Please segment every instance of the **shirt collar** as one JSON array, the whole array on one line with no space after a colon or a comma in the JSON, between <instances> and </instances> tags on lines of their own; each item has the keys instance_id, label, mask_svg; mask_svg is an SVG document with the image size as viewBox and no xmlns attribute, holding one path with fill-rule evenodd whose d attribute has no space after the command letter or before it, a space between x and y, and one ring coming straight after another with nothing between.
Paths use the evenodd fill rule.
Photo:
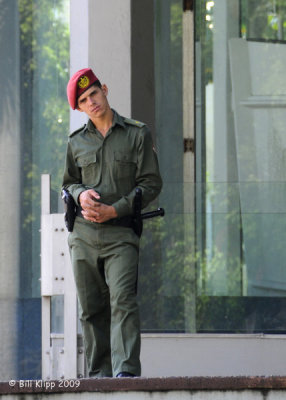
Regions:
<instances>
[{"instance_id":1,"label":"shirt collar","mask_svg":"<svg viewBox=\"0 0 286 400\"><path fill-rule=\"evenodd\" d=\"M113 117L112 128L116 126L114 125L118 125L117 124L123 127L124 128L126 128L126 125L124 121L124 118L120 115L113 109L112 108L113 113ZM86 127L89 131L93 131L96 130L96 129L94 125L90 119L89 119L87 123Z\"/></svg>"},{"instance_id":2,"label":"shirt collar","mask_svg":"<svg viewBox=\"0 0 286 400\"><path fill-rule=\"evenodd\" d=\"M124 128L127 126L125 125L123 117L117 113L114 109L112 109L113 113L114 113L112 127L113 127L117 124L123 127Z\"/></svg>"}]
</instances>

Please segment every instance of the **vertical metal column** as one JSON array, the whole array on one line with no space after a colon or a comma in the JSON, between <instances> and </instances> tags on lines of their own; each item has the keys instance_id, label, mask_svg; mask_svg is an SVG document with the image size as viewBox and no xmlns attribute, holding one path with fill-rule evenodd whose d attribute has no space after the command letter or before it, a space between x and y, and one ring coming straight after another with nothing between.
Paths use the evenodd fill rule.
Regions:
<instances>
[{"instance_id":1,"label":"vertical metal column","mask_svg":"<svg viewBox=\"0 0 286 400\"><path fill-rule=\"evenodd\" d=\"M44 295L43 287L41 288L42 294L42 379L51 379L50 362L50 340L51 324L50 301L50 296ZM50 215L50 175L43 175L41 181L41 210L42 220L44 215ZM43 258L43 249L46 244L43 240L42 231L43 227L43 223L41 220L41 246L42 250L41 259L41 285L45 280L45 273L48 271L44 271Z\"/></svg>"},{"instance_id":2,"label":"vertical metal column","mask_svg":"<svg viewBox=\"0 0 286 400\"><path fill-rule=\"evenodd\" d=\"M183 163L184 197L185 231L185 276L186 280L185 299L185 328L186 332L195 332L196 283L195 276L195 202L195 147L194 124L195 93L194 88L194 22L193 1L184 0L183 25L183 123L184 156Z\"/></svg>"}]
</instances>

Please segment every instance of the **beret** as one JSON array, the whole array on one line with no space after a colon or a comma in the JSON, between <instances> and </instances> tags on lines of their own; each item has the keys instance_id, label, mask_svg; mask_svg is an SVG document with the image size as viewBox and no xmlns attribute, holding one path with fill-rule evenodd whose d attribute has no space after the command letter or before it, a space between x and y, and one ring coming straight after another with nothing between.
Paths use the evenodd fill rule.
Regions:
<instances>
[{"instance_id":1,"label":"beret","mask_svg":"<svg viewBox=\"0 0 286 400\"><path fill-rule=\"evenodd\" d=\"M67 88L67 95L68 101L72 109L75 110L77 106L77 101L78 97L82 94L91 86L97 81L99 81L100 80L96 77L91 68L85 68L78 71L74 74L73 74L68 83Z\"/></svg>"}]
</instances>

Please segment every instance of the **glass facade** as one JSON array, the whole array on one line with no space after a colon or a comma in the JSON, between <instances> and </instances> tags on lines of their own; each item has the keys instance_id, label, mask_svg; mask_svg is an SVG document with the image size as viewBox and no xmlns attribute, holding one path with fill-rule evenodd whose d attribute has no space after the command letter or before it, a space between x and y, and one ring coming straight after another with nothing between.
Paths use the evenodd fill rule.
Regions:
<instances>
[{"instance_id":1,"label":"glass facade","mask_svg":"<svg viewBox=\"0 0 286 400\"><path fill-rule=\"evenodd\" d=\"M6 87L1 97L1 184L3 188L1 198L1 209L6 211L2 214L1 245L1 286L0 303L2 320L1 329L1 354L7 354L7 364L2 362L1 379L22 378L30 379L41 376L41 309L40 286L40 220L41 204L40 181L42 173L49 173L52 177L52 212L58 212L59 199L67 133L69 129L69 109L66 99L65 89L69 74L69 1L31 0L0 0L1 60L0 72Z\"/></svg>"},{"instance_id":2,"label":"glass facade","mask_svg":"<svg viewBox=\"0 0 286 400\"><path fill-rule=\"evenodd\" d=\"M286 82L283 70L285 63L285 3L277 1L220 0L195 2L195 170L195 184L186 178L186 163L183 144L184 95L183 46L185 33L182 2L176 0L158 1L154 2L155 84L156 132L158 152L164 183L160 204L166 208L166 216L163 221L152 221L145 224L139 289L143 331L210 333L286 333L286 322L284 310L286 288L284 235L285 227L285 96Z\"/></svg>"},{"instance_id":3,"label":"glass facade","mask_svg":"<svg viewBox=\"0 0 286 400\"><path fill-rule=\"evenodd\" d=\"M197 199L201 199L200 212L197 216L197 226L202 233L197 232L197 244L200 252L197 264L197 332L265 332L284 333L286 326L284 309L286 288L284 234L285 228L285 103L285 79L283 75L286 48L283 42L285 35L285 5L278 1L217 1L196 2L196 101L196 135L201 138L197 143L197 152L202 156L196 158L197 180Z\"/></svg>"},{"instance_id":4,"label":"glass facade","mask_svg":"<svg viewBox=\"0 0 286 400\"><path fill-rule=\"evenodd\" d=\"M141 261L139 265L139 300L142 319L142 330L146 332L162 332L185 331L185 306L187 287L185 269L184 264L190 253L189 249L185 254L186 243L184 234L185 224L188 217L184 214L183 193L183 136L182 132L183 122L182 97L182 4L181 0L159 0L153 2L154 10L154 66L155 128L156 144L164 187L158 203L165 208L167 215L162 219L155 219L144 222L144 230L141 245Z\"/></svg>"}]
</instances>

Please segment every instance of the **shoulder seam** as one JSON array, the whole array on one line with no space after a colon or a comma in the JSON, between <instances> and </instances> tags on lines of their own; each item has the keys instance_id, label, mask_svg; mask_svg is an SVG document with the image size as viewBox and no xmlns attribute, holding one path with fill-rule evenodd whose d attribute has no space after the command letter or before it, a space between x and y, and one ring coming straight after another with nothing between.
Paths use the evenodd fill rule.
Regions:
<instances>
[{"instance_id":1,"label":"shoulder seam","mask_svg":"<svg viewBox=\"0 0 286 400\"><path fill-rule=\"evenodd\" d=\"M71 137L83 130L86 126L86 124L83 125L83 126L69 134L69 137Z\"/></svg>"},{"instance_id":2,"label":"shoulder seam","mask_svg":"<svg viewBox=\"0 0 286 400\"><path fill-rule=\"evenodd\" d=\"M124 120L124 122L131 125L136 126L140 128L146 125L146 124L140 121L134 119L128 118L125 117Z\"/></svg>"}]
</instances>

